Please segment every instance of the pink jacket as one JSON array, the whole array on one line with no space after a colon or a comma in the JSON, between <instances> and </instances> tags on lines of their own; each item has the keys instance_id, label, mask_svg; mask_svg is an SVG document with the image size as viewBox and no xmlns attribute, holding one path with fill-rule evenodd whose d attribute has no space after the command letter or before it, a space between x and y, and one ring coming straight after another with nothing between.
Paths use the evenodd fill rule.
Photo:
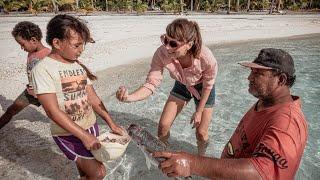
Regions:
<instances>
[{"instance_id":1,"label":"pink jacket","mask_svg":"<svg viewBox=\"0 0 320 180\"><path fill-rule=\"evenodd\" d=\"M209 48L203 45L201 51L199 59L194 59L192 66L183 69L180 63L177 59L170 58L165 47L161 45L154 54L152 61L150 70L147 77L146 82L143 86L149 89L154 92L156 88L160 86L163 76L163 69L166 68L169 72L171 77L185 85L191 94L195 96L198 99L200 99L200 95L197 91L193 86L200 83L203 83L203 89L212 89L217 75L218 67L217 62Z\"/></svg>"}]
</instances>

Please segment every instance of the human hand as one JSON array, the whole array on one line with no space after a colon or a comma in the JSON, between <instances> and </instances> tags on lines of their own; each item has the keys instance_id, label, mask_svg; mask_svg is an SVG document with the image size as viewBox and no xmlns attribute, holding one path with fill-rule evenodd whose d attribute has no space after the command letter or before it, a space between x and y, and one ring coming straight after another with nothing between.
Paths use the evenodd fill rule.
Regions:
<instances>
[{"instance_id":1,"label":"human hand","mask_svg":"<svg viewBox=\"0 0 320 180\"><path fill-rule=\"evenodd\" d=\"M159 169L161 169L163 173L170 177L178 176L187 177L191 176L192 172L192 162L193 156L190 154L183 152L169 152L165 151L161 152L157 152L153 153L153 157L158 158L162 157L167 159L159 164Z\"/></svg>"},{"instance_id":2,"label":"human hand","mask_svg":"<svg viewBox=\"0 0 320 180\"><path fill-rule=\"evenodd\" d=\"M115 126L110 127L113 133L116 134L123 136L125 132L125 130L119 126L117 125L113 125Z\"/></svg>"},{"instance_id":3,"label":"human hand","mask_svg":"<svg viewBox=\"0 0 320 180\"><path fill-rule=\"evenodd\" d=\"M126 87L122 86L120 86L116 93L116 96L119 101L124 102L129 102L128 99L128 91Z\"/></svg>"},{"instance_id":4,"label":"human hand","mask_svg":"<svg viewBox=\"0 0 320 180\"><path fill-rule=\"evenodd\" d=\"M34 96L32 97L37 98L37 96L32 88L31 88L27 86L27 88L26 89L28 94Z\"/></svg>"},{"instance_id":5,"label":"human hand","mask_svg":"<svg viewBox=\"0 0 320 180\"><path fill-rule=\"evenodd\" d=\"M200 126L202 114L202 113L197 111L192 115L190 123L191 125L193 122L193 127L191 128L196 128L194 127L198 128Z\"/></svg>"},{"instance_id":6,"label":"human hand","mask_svg":"<svg viewBox=\"0 0 320 180\"><path fill-rule=\"evenodd\" d=\"M101 145L99 140L93 135L89 133L86 133L86 134L82 140L81 138L81 140L88 151L89 150L95 150L100 149Z\"/></svg>"}]
</instances>

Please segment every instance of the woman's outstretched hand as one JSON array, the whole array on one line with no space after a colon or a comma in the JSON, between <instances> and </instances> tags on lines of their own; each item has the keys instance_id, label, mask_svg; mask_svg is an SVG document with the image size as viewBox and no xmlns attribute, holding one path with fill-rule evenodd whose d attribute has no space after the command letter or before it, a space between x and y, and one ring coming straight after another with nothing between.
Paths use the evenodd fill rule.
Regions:
<instances>
[{"instance_id":1,"label":"woman's outstretched hand","mask_svg":"<svg viewBox=\"0 0 320 180\"><path fill-rule=\"evenodd\" d=\"M128 91L126 87L122 86L120 86L116 93L116 96L119 101L124 102L129 102L128 99Z\"/></svg>"},{"instance_id":2,"label":"woman's outstretched hand","mask_svg":"<svg viewBox=\"0 0 320 180\"><path fill-rule=\"evenodd\" d=\"M200 126L202 114L201 112L197 112L197 111L192 115L190 123L191 125L193 122L193 127L191 128L198 128Z\"/></svg>"}]
</instances>

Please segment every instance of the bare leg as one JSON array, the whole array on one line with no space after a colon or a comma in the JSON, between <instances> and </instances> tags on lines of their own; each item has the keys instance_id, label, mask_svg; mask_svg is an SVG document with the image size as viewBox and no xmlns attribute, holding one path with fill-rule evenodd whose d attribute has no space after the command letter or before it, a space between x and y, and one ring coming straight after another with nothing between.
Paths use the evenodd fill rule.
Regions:
<instances>
[{"instance_id":1,"label":"bare leg","mask_svg":"<svg viewBox=\"0 0 320 180\"><path fill-rule=\"evenodd\" d=\"M197 128L196 129L196 134L198 149L198 154L201 155L205 155L206 149L209 143L209 139L208 132L209 126L211 122L213 112L213 108L204 108L204 110L202 114L200 126Z\"/></svg>"},{"instance_id":2,"label":"bare leg","mask_svg":"<svg viewBox=\"0 0 320 180\"><path fill-rule=\"evenodd\" d=\"M85 180L86 178L86 174L82 171L78 165L79 164L75 164L77 165L78 173L79 171L80 180Z\"/></svg>"},{"instance_id":3,"label":"bare leg","mask_svg":"<svg viewBox=\"0 0 320 180\"><path fill-rule=\"evenodd\" d=\"M161 141L167 144L168 144L167 141L170 135L170 129L172 124L176 117L181 111L184 105L185 105L185 101L182 100L170 95L165 105L159 122L158 131L158 136Z\"/></svg>"},{"instance_id":4,"label":"bare leg","mask_svg":"<svg viewBox=\"0 0 320 180\"><path fill-rule=\"evenodd\" d=\"M3 127L11 120L13 116L17 114L27 106L29 105L29 103L24 101L22 101L18 99L16 99L12 105L8 107L6 111L0 118L0 130Z\"/></svg>"},{"instance_id":5,"label":"bare leg","mask_svg":"<svg viewBox=\"0 0 320 180\"><path fill-rule=\"evenodd\" d=\"M93 180L102 180L106 175L106 170L103 164L100 162L94 159L88 159L78 158L76 161L76 163L78 170L80 174L80 178L82 179ZM81 176L81 174L82 173L86 176Z\"/></svg>"}]
</instances>

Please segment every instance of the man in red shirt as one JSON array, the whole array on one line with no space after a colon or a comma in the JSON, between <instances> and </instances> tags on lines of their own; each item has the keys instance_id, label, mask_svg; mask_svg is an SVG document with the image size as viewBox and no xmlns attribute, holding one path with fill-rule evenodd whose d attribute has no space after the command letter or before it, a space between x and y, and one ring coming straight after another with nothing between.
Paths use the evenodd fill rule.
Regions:
<instances>
[{"instance_id":1,"label":"man in red shirt","mask_svg":"<svg viewBox=\"0 0 320 180\"><path fill-rule=\"evenodd\" d=\"M301 109L301 102L299 97L291 95L290 88L295 83L295 72L293 59L288 53L280 49L267 48L261 50L257 58L252 62L243 62L238 64L252 69L248 77L249 83L249 93L259 99L243 117L240 122L234 133L222 152L221 159L197 156L182 152L158 152L153 155L156 157L164 157L168 159L160 164L162 171L169 176L189 176L193 174L213 179L232 179L236 178L247 179L294 179L295 174L298 169L307 139L307 126L305 118Z\"/></svg>"}]
</instances>

